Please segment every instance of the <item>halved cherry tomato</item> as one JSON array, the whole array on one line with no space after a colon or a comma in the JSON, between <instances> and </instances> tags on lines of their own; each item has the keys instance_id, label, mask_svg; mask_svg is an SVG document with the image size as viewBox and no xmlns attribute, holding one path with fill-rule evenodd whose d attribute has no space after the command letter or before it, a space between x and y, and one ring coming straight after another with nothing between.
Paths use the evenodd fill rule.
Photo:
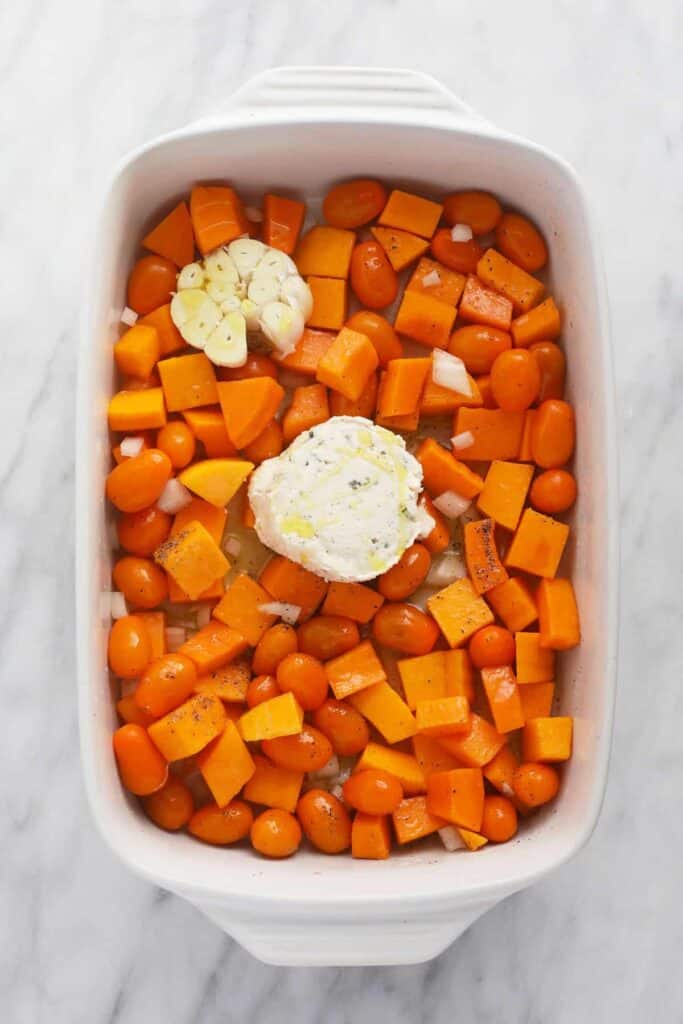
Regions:
<instances>
[{"instance_id":1,"label":"halved cherry tomato","mask_svg":"<svg viewBox=\"0 0 683 1024\"><path fill-rule=\"evenodd\" d=\"M562 349L555 343L547 341L533 343L529 348L537 361L541 375L541 383L538 398L540 402L550 399L562 399L564 392L564 387L566 360Z\"/></svg>"},{"instance_id":2,"label":"halved cherry tomato","mask_svg":"<svg viewBox=\"0 0 683 1024\"><path fill-rule=\"evenodd\" d=\"M382 770L372 769L365 769L351 775L343 787L344 800L355 809L368 814L391 814L396 808L403 798L402 786L397 778Z\"/></svg>"},{"instance_id":3,"label":"halved cherry tomato","mask_svg":"<svg viewBox=\"0 0 683 1024\"><path fill-rule=\"evenodd\" d=\"M326 661L338 656L358 645L360 638L358 627L354 621L343 616L331 615L318 615L302 624L298 630L298 641L300 650L322 661Z\"/></svg>"},{"instance_id":4,"label":"halved cherry tomato","mask_svg":"<svg viewBox=\"0 0 683 1024\"><path fill-rule=\"evenodd\" d=\"M473 635L469 643L469 653L473 664L478 668L498 667L512 664L515 656L515 643L513 634L508 630L500 626L490 625L482 628Z\"/></svg>"},{"instance_id":5,"label":"halved cherry tomato","mask_svg":"<svg viewBox=\"0 0 683 1024\"><path fill-rule=\"evenodd\" d=\"M313 723L329 740L335 753L344 756L352 756L361 752L369 742L370 736L368 725L362 715L354 708L342 701L329 698L313 714Z\"/></svg>"},{"instance_id":6,"label":"halved cherry tomato","mask_svg":"<svg viewBox=\"0 0 683 1024\"><path fill-rule=\"evenodd\" d=\"M528 350L519 348L505 350L496 358L491 369L491 387L493 396L500 408L508 412L520 412L526 410L535 400L539 393L541 378L538 362Z\"/></svg>"},{"instance_id":7,"label":"halved cherry tomato","mask_svg":"<svg viewBox=\"0 0 683 1024\"><path fill-rule=\"evenodd\" d=\"M155 563L148 559L131 556L124 556L115 565L112 572L113 579L117 589L121 591L129 604L138 608L153 608L158 605L167 597L168 587L166 575Z\"/></svg>"},{"instance_id":8,"label":"halved cherry tomato","mask_svg":"<svg viewBox=\"0 0 683 1024\"><path fill-rule=\"evenodd\" d=\"M181 469L187 466L193 459L196 445L195 436L187 424L181 421L171 421L160 429L157 436L157 448L166 453L175 469Z\"/></svg>"},{"instance_id":9,"label":"halved cherry tomato","mask_svg":"<svg viewBox=\"0 0 683 1024\"><path fill-rule=\"evenodd\" d=\"M392 325L381 315L370 310L360 310L353 314L347 321L347 326L354 330L367 336L372 343L376 350L381 366L386 366L391 359L400 358L403 354L403 346Z\"/></svg>"},{"instance_id":10,"label":"halved cherry tomato","mask_svg":"<svg viewBox=\"0 0 683 1024\"><path fill-rule=\"evenodd\" d=\"M117 532L119 543L128 553L140 556L151 556L159 546L167 538L171 528L172 518L157 507L153 505L136 512L122 514L117 523Z\"/></svg>"},{"instance_id":11,"label":"halved cherry tomato","mask_svg":"<svg viewBox=\"0 0 683 1024\"><path fill-rule=\"evenodd\" d=\"M320 789L311 789L300 798L297 807L297 816L305 834L311 843L322 852L329 854L340 853L349 848L351 841L351 820L343 803L330 793Z\"/></svg>"},{"instance_id":12,"label":"halved cherry tomato","mask_svg":"<svg viewBox=\"0 0 683 1024\"><path fill-rule=\"evenodd\" d=\"M146 729L139 725L127 724L114 731L113 746L122 783L127 790L139 796L146 796L158 790L166 783L168 776L168 765L150 738Z\"/></svg>"},{"instance_id":13,"label":"halved cherry tomato","mask_svg":"<svg viewBox=\"0 0 683 1024\"><path fill-rule=\"evenodd\" d=\"M296 630L291 626L280 623L269 628L263 635L255 649L252 662L252 670L259 675L273 675L284 657L298 649L298 642Z\"/></svg>"},{"instance_id":14,"label":"halved cherry tomato","mask_svg":"<svg viewBox=\"0 0 683 1024\"><path fill-rule=\"evenodd\" d=\"M275 808L264 811L254 820L250 830L250 837L253 848L265 856L278 859L287 857L295 853L300 844L302 836L301 826L295 816L284 810Z\"/></svg>"},{"instance_id":15,"label":"halved cherry tomato","mask_svg":"<svg viewBox=\"0 0 683 1024\"><path fill-rule=\"evenodd\" d=\"M127 305L140 315L144 315L169 302L176 287L177 269L171 261L156 255L146 255L136 262L129 276L127 288Z\"/></svg>"},{"instance_id":16,"label":"halved cherry tomato","mask_svg":"<svg viewBox=\"0 0 683 1024\"><path fill-rule=\"evenodd\" d=\"M361 303L371 309L381 309L391 304L398 293L398 277L381 245L374 241L361 242L354 247L351 260L350 273L351 288Z\"/></svg>"},{"instance_id":17,"label":"halved cherry tomato","mask_svg":"<svg viewBox=\"0 0 683 1024\"><path fill-rule=\"evenodd\" d=\"M106 494L114 506L122 512L138 512L155 503L170 478L172 471L172 464L166 453L157 449L145 449L136 456L125 460L111 470L106 480Z\"/></svg>"},{"instance_id":18,"label":"halved cherry tomato","mask_svg":"<svg viewBox=\"0 0 683 1024\"><path fill-rule=\"evenodd\" d=\"M155 660L145 670L135 691L135 701L141 709L153 717L160 717L177 707L191 695L197 680L197 672L194 663L187 657L179 653L170 653Z\"/></svg>"},{"instance_id":19,"label":"halved cherry tomato","mask_svg":"<svg viewBox=\"0 0 683 1024\"><path fill-rule=\"evenodd\" d=\"M288 655L278 664L276 677L278 686L282 692L292 692L300 705L306 711L313 710L321 706L327 696L328 690L328 681L321 661L310 655L299 651Z\"/></svg>"},{"instance_id":20,"label":"halved cherry tomato","mask_svg":"<svg viewBox=\"0 0 683 1024\"><path fill-rule=\"evenodd\" d=\"M390 601L402 601L417 590L426 577L431 566L431 557L427 547L417 541L405 550L398 562L390 569L379 577L377 583L379 592Z\"/></svg>"},{"instance_id":21,"label":"halved cherry tomato","mask_svg":"<svg viewBox=\"0 0 683 1024\"><path fill-rule=\"evenodd\" d=\"M470 374L476 375L488 374L497 356L506 350L512 348L512 338L508 332L487 325L468 325L459 328L452 333L447 351L461 358Z\"/></svg>"},{"instance_id":22,"label":"halved cherry tomato","mask_svg":"<svg viewBox=\"0 0 683 1024\"><path fill-rule=\"evenodd\" d=\"M534 462L543 469L559 468L569 461L573 453L575 441L575 424L573 407L568 403L560 400L546 400L539 407L534 417L531 434L531 451Z\"/></svg>"},{"instance_id":23,"label":"halved cherry tomato","mask_svg":"<svg viewBox=\"0 0 683 1024\"><path fill-rule=\"evenodd\" d=\"M334 186L328 193L323 202L323 214L328 224L338 228L353 229L368 223L380 214L386 203L387 197L386 190L378 181L371 179L357 179Z\"/></svg>"},{"instance_id":24,"label":"halved cherry tomato","mask_svg":"<svg viewBox=\"0 0 683 1024\"><path fill-rule=\"evenodd\" d=\"M262 752L280 767L293 771L314 772L323 767L330 759L333 753L331 744L324 734L311 726L304 725L302 731L298 734L261 741Z\"/></svg>"},{"instance_id":25,"label":"halved cherry tomato","mask_svg":"<svg viewBox=\"0 0 683 1024\"><path fill-rule=\"evenodd\" d=\"M509 841L517 832L517 812L513 803L504 796L492 795L486 795L484 799L484 805L481 829L481 834L491 841L498 843Z\"/></svg>"},{"instance_id":26,"label":"halved cherry tomato","mask_svg":"<svg viewBox=\"0 0 683 1024\"><path fill-rule=\"evenodd\" d=\"M194 813L188 824L188 831L197 838L209 844L221 846L228 845L238 841L248 835L253 821L253 813L249 805L241 800L235 799L223 807L219 807L214 803L203 806Z\"/></svg>"},{"instance_id":27,"label":"halved cherry tomato","mask_svg":"<svg viewBox=\"0 0 683 1024\"><path fill-rule=\"evenodd\" d=\"M177 831L185 826L192 817L194 810L194 803L191 791L184 781L176 776L170 775L165 785L159 790L143 799L143 806L146 813L155 824L166 831Z\"/></svg>"},{"instance_id":28,"label":"halved cherry tomato","mask_svg":"<svg viewBox=\"0 0 683 1024\"><path fill-rule=\"evenodd\" d=\"M442 263L450 269L463 274L475 274L478 262L485 251L474 238L466 242L456 242L452 240L450 228L442 228L437 231L431 241L431 251L435 259Z\"/></svg>"},{"instance_id":29,"label":"halved cherry tomato","mask_svg":"<svg viewBox=\"0 0 683 1024\"><path fill-rule=\"evenodd\" d=\"M512 787L517 798L527 807L537 807L553 799L559 790L559 777L557 771L549 765L540 763L528 762L520 765L515 772L512 781Z\"/></svg>"},{"instance_id":30,"label":"halved cherry tomato","mask_svg":"<svg viewBox=\"0 0 683 1024\"><path fill-rule=\"evenodd\" d=\"M263 353L249 351L245 364L238 367L230 368L219 368L219 379L224 380L239 380L266 376L276 379L278 374L278 368L275 362L268 356Z\"/></svg>"},{"instance_id":31,"label":"halved cherry tomato","mask_svg":"<svg viewBox=\"0 0 683 1024\"><path fill-rule=\"evenodd\" d=\"M278 696L281 692L273 675L258 675L251 680L248 686L246 694L246 702L249 708L255 707L259 704Z\"/></svg>"},{"instance_id":32,"label":"halved cherry tomato","mask_svg":"<svg viewBox=\"0 0 683 1024\"><path fill-rule=\"evenodd\" d=\"M415 656L430 653L439 635L439 629L433 619L420 610L408 604L400 603L387 603L376 613L372 626L373 635L377 642L402 653Z\"/></svg>"},{"instance_id":33,"label":"halved cherry tomato","mask_svg":"<svg viewBox=\"0 0 683 1024\"><path fill-rule=\"evenodd\" d=\"M475 235L485 234L494 230L502 215L502 209L499 202L491 193L477 190L466 190L446 196L443 202L445 220L452 226L459 223L469 225Z\"/></svg>"},{"instance_id":34,"label":"halved cherry tomato","mask_svg":"<svg viewBox=\"0 0 683 1024\"><path fill-rule=\"evenodd\" d=\"M152 656L152 650L149 635L143 620L133 615L126 615L113 623L110 631L108 643L108 657L109 665L113 673L123 679L134 679L139 677L147 666Z\"/></svg>"},{"instance_id":35,"label":"halved cherry tomato","mask_svg":"<svg viewBox=\"0 0 683 1024\"><path fill-rule=\"evenodd\" d=\"M539 231L529 219L515 213L507 212L502 216L496 227L496 242L498 250L511 261L530 273L534 273L542 268L546 264L548 255L545 242Z\"/></svg>"}]
</instances>

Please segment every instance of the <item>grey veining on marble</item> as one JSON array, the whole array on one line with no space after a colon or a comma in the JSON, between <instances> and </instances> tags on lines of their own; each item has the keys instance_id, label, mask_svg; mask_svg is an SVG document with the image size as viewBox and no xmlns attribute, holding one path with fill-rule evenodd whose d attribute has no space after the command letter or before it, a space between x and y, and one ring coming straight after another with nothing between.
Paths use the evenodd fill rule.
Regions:
<instances>
[{"instance_id":1,"label":"grey veining on marble","mask_svg":"<svg viewBox=\"0 0 683 1024\"><path fill-rule=\"evenodd\" d=\"M0 305L2 376L0 467L0 744L1 786L0 1017L7 1024L187 1024L240 1021L345 1024L472 1021L482 1024L576 1024L580 1022L674 1022L683 1019L683 955L681 598L683 577L680 534L683 360L683 10L678 0L560 0L474 3L391 0L295 2L227 0L35 0L0 5ZM612 310L621 441L623 559L620 687L611 775L604 811L592 841L574 861L537 886L500 904L436 962L413 968L293 970L263 967L189 906L130 876L94 833L80 782L74 692L72 503L75 359L81 265L90 209L115 161L129 148L211 110L251 73L283 63L343 63L415 67L435 74L492 122L548 146L573 162L593 198L604 245Z\"/></svg>"}]
</instances>

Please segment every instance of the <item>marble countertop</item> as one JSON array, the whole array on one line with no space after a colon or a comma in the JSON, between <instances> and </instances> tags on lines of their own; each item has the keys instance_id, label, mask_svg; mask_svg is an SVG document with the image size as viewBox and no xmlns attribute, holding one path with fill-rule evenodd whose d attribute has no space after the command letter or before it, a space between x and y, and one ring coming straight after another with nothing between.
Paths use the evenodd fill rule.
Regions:
<instances>
[{"instance_id":1,"label":"marble countertop","mask_svg":"<svg viewBox=\"0 0 683 1024\"><path fill-rule=\"evenodd\" d=\"M0 1015L7 1024L201 1024L221 1021L396 1022L472 1020L482 1024L548 1024L679 1019L683 1003L680 792L683 776L680 596L683 576L677 508L681 499L683 264L683 134L681 117L683 24L677 0L531 3L371 2L159 0L38 0L31 4L4 4L0 19L2 312L3 395L0 470L2 805ZM78 752L73 631L73 456L75 364L81 262L92 203L114 163L129 148L201 115L257 70L284 63L337 63L416 67L434 74L494 123L546 145L573 162L592 196L605 251L611 299L621 437L622 611L619 693L610 781L603 813L592 840L576 859L540 884L504 902L478 922L440 959L419 967L303 970L263 967L190 906L132 877L97 837L83 798Z\"/></svg>"}]
</instances>

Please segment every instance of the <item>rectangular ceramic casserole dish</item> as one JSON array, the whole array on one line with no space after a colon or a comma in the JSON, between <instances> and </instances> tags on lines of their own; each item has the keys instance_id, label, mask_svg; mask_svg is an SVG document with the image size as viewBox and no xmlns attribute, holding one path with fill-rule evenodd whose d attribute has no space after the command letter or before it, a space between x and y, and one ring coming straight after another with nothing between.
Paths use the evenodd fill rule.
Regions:
<instances>
[{"instance_id":1,"label":"rectangular ceramic casserole dish","mask_svg":"<svg viewBox=\"0 0 683 1024\"><path fill-rule=\"evenodd\" d=\"M96 823L111 848L139 875L192 901L257 957L278 964L367 964L420 962L438 954L486 909L562 864L585 843L595 825L605 785L614 692L617 609L617 531L616 446L606 300L595 236L583 191L571 169L556 156L487 125L434 80L410 71L342 68L287 68L265 72L240 90L221 114L145 145L122 161L109 186L91 250L92 271L82 299L85 305L81 339L77 452L77 588L80 717L85 782ZM579 428L575 470L579 484L570 560L582 616L583 644L562 658L561 712L575 717L575 745L558 801L542 811L515 841L470 855L448 854L437 846L402 851L383 863L305 853L285 862L260 860L250 849L213 849L183 835L168 835L149 823L120 786L110 743L116 720L108 682L106 648L109 618L101 613L100 593L110 590L110 529L103 494L110 460L106 410L113 383L112 344L117 336L132 246L160 205L186 194L194 181L230 181L251 202L270 188L290 189L307 198L322 196L331 183L361 174L436 196L463 187L490 189L507 205L530 214L547 237L551 254L550 289L564 309L569 400L575 404Z\"/></svg>"}]
</instances>

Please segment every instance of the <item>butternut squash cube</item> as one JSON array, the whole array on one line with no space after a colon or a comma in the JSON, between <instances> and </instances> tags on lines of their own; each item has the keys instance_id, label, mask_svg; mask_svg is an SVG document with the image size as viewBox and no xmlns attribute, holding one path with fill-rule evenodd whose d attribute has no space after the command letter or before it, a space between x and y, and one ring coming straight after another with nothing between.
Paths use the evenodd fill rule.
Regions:
<instances>
[{"instance_id":1,"label":"butternut squash cube","mask_svg":"<svg viewBox=\"0 0 683 1024\"><path fill-rule=\"evenodd\" d=\"M187 758L199 752L224 730L227 719L227 715L222 703L217 697L207 694L196 694L178 707L149 726L148 733L155 745L169 762Z\"/></svg>"},{"instance_id":2,"label":"butternut squash cube","mask_svg":"<svg viewBox=\"0 0 683 1024\"><path fill-rule=\"evenodd\" d=\"M301 276L315 275L321 277L344 279L348 277L352 253L356 238L355 232L324 225L316 225L304 234L300 240L294 258Z\"/></svg>"},{"instance_id":3,"label":"butternut squash cube","mask_svg":"<svg viewBox=\"0 0 683 1024\"><path fill-rule=\"evenodd\" d=\"M522 735L522 754L524 761L558 762L567 760L571 757L572 743L573 719L567 716L533 718L526 722Z\"/></svg>"},{"instance_id":4,"label":"butternut squash cube","mask_svg":"<svg viewBox=\"0 0 683 1024\"><path fill-rule=\"evenodd\" d=\"M527 583L519 577L513 577L506 580L487 592L486 599L508 630L515 632L524 629L538 619L538 613L534 597Z\"/></svg>"},{"instance_id":5,"label":"butternut squash cube","mask_svg":"<svg viewBox=\"0 0 683 1024\"><path fill-rule=\"evenodd\" d=\"M195 520L179 533L170 536L155 552L154 559L172 578L192 600L196 600L209 586L226 574L230 567L230 563L205 527L199 522Z\"/></svg>"},{"instance_id":6,"label":"butternut squash cube","mask_svg":"<svg viewBox=\"0 0 683 1024\"><path fill-rule=\"evenodd\" d=\"M149 429L154 429L164 426L167 420L162 388L149 388L136 391L122 390L111 397L108 408L108 422L111 430L125 432Z\"/></svg>"},{"instance_id":7,"label":"butternut squash cube","mask_svg":"<svg viewBox=\"0 0 683 1024\"><path fill-rule=\"evenodd\" d=\"M552 681L555 676L555 653L550 649L541 647L539 633L525 632L515 632L516 659L516 676L519 684L529 684Z\"/></svg>"},{"instance_id":8,"label":"butternut squash cube","mask_svg":"<svg viewBox=\"0 0 683 1024\"><path fill-rule=\"evenodd\" d=\"M429 242L411 233L396 228L378 227L370 227L373 235L383 248L394 270L398 273L425 253L429 246Z\"/></svg>"},{"instance_id":9,"label":"butternut squash cube","mask_svg":"<svg viewBox=\"0 0 683 1024\"><path fill-rule=\"evenodd\" d=\"M354 772L370 769L376 769L383 770L396 777L401 783L405 794L423 793L425 789L425 776L415 757L398 750L371 741L367 745L356 764Z\"/></svg>"},{"instance_id":10,"label":"butternut squash cube","mask_svg":"<svg viewBox=\"0 0 683 1024\"><path fill-rule=\"evenodd\" d=\"M368 380L379 364L377 352L367 336L344 326L331 345L319 361L315 378L321 383L330 387L352 401L357 401L364 389Z\"/></svg>"},{"instance_id":11,"label":"butternut squash cube","mask_svg":"<svg viewBox=\"0 0 683 1024\"><path fill-rule=\"evenodd\" d=\"M428 608L451 647L458 647L465 643L474 633L484 626L493 623L494 616L487 604L476 592L470 580L466 577L457 580L428 599Z\"/></svg>"},{"instance_id":12,"label":"butternut squash cube","mask_svg":"<svg viewBox=\"0 0 683 1024\"><path fill-rule=\"evenodd\" d=\"M432 237L440 220L443 209L443 205L414 194L396 189L391 192L387 202L379 218L379 224L409 231L428 239Z\"/></svg>"},{"instance_id":13,"label":"butternut squash cube","mask_svg":"<svg viewBox=\"0 0 683 1024\"><path fill-rule=\"evenodd\" d=\"M445 820L430 813L427 807L427 796L415 796L406 798L401 802L392 814L392 818L397 841L402 845L432 834L447 824Z\"/></svg>"},{"instance_id":14,"label":"butternut squash cube","mask_svg":"<svg viewBox=\"0 0 683 1024\"><path fill-rule=\"evenodd\" d=\"M238 794L244 785L255 773L255 765L247 746L243 741L234 722L228 719L221 735L198 756L198 767L218 806L224 807Z\"/></svg>"},{"instance_id":15,"label":"butternut squash cube","mask_svg":"<svg viewBox=\"0 0 683 1024\"><path fill-rule=\"evenodd\" d=\"M324 668L331 687L337 700L341 700L366 688L386 681L386 674L371 642L367 640L339 656L326 662Z\"/></svg>"},{"instance_id":16,"label":"butternut squash cube","mask_svg":"<svg viewBox=\"0 0 683 1024\"><path fill-rule=\"evenodd\" d=\"M427 809L431 814L476 832L480 830L482 821L484 801L484 784L481 768L459 768L444 772L432 773L427 780Z\"/></svg>"},{"instance_id":17,"label":"butternut squash cube","mask_svg":"<svg viewBox=\"0 0 683 1024\"><path fill-rule=\"evenodd\" d=\"M161 349L157 328L136 323L135 325L125 332L114 346L114 356L118 369L125 375L145 380L149 378L156 363L159 358Z\"/></svg>"},{"instance_id":18,"label":"butternut squash cube","mask_svg":"<svg viewBox=\"0 0 683 1024\"><path fill-rule=\"evenodd\" d=\"M236 493L254 468L254 464L246 460L225 458L227 459L207 459L190 466L179 474L178 479L190 490L214 506L224 508Z\"/></svg>"},{"instance_id":19,"label":"butternut squash cube","mask_svg":"<svg viewBox=\"0 0 683 1024\"><path fill-rule=\"evenodd\" d=\"M292 692L286 692L259 704L243 714L238 722L239 731L245 741L251 742L291 735L296 735L302 731L303 721L303 712Z\"/></svg>"},{"instance_id":20,"label":"butternut squash cube","mask_svg":"<svg viewBox=\"0 0 683 1024\"><path fill-rule=\"evenodd\" d=\"M417 730L416 720L407 705L396 691L385 680L350 695L349 701L364 717L369 720L390 744L397 743L414 735Z\"/></svg>"},{"instance_id":21,"label":"butternut squash cube","mask_svg":"<svg viewBox=\"0 0 683 1024\"><path fill-rule=\"evenodd\" d=\"M465 697L456 697L423 700L418 702L416 712L416 720L418 732L435 737L466 731L469 719L469 703Z\"/></svg>"},{"instance_id":22,"label":"butternut squash cube","mask_svg":"<svg viewBox=\"0 0 683 1024\"><path fill-rule=\"evenodd\" d=\"M485 478L483 489L478 497L477 504L479 511L506 529L514 531L517 527L531 482L534 468L530 465L497 460L492 462Z\"/></svg>"},{"instance_id":23,"label":"butternut squash cube","mask_svg":"<svg viewBox=\"0 0 683 1024\"><path fill-rule=\"evenodd\" d=\"M293 813L295 811L304 777L304 773L288 770L275 765L268 759L261 755L254 755L255 771L245 786L243 795L246 800L272 808L279 808Z\"/></svg>"},{"instance_id":24,"label":"butternut squash cube","mask_svg":"<svg viewBox=\"0 0 683 1024\"><path fill-rule=\"evenodd\" d=\"M203 352L193 354L183 355L163 360L158 364L158 368L167 408L169 412L195 408L201 406L215 404L218 400L215 374L213 365Z\"/></svg>"},{"instance_id":25,"label":"butternut squash cube","mask_svg":"<svg viewBox=\"0 0 683 1024\"><path fill-rule=\"evenodd\" d=\"M179 652L188 656L196 665L200 675L212 672L222 667L232 661L247 649L248 643L242 635L220 622L212 620L209 624L201 629L191 637L179 648Z\"/></svg>"},{"instance_id":26,"label":"butternut squash cube","mask_svg":"<svg viewBox=\"0 0 683 1024\"><path fill-rule=\"evenodd\" d=\"M524 512L505 559L506 566L518 569L540 577L553 578L557 571L569 534L569 526L548 516L527 508Z\"/></svg>"},{"instance_id":27,"label":"butternut squash cube","mask_svg":"<svg viewBox=\"0 0 683 1024\"><path fill-rule=\"evenodd\" d=\"M266 631L275 621L277 616L260 610L262 605L271 603L271 597L259 584L246 574L238 574L227 589L222 599L212 612L214 616L243 635L251 647L256 645Z\"/></svg>"},{"instance_id":28,"label":"butternut squash cube","mask_svg":"<svg viewBox=\"0 0 683 1024\"><path fill-rule=\"evenodd\" d=\"M340 330L343 326L346 319L347 303L347 281L339 279L311 276L306 280L312 292L313 304L313 310L307 322L307 327L331 330Z\"/></svg>"},{"instance_id":29,"label":"butternut squash cube","mask_svg":"<svg viewBox=\"0 0 683 1024\"><path fill-rule=\"evenodd\" d=\"M529 684L519 687L519 693L525 723L534 718L550 717L553 703L555 686L554 682L542 682Z\"/></svg>"}]
</instances>

